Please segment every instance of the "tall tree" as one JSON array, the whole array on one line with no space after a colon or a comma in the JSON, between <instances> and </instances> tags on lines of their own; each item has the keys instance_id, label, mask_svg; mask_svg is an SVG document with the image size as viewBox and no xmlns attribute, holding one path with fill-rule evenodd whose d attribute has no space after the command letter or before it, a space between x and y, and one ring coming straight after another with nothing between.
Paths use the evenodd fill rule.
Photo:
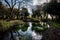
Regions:
<instances>
[{"instance_id":1,"label":"tall tree","mask_svg":"<svg viewBox=\"0 0 60 40\"><path fill-rule=\"evenodd\" d=\"M22 2L24 1L19 1L18 4L17 15L17 19L18 19L20 15L19 16L20 10L21 6L20 8Z\"/></svg>"},{"instance_id":2,"label":"tall tree","mask_svg":"<svg viewBox=\"0 0 60 40\"><path fill-rule=\"evenodd\" d=\"M22 8L23 14L24 14L24 18L28 18L26 17L29 16L29 14L27 8Z\"/></svg>"},{"instance_id":3,"label":"tall tree","mask_svg":"<svg viewBox=\"0 0 60 40\"><path fill-rule=\"evenodd\" d=\"M4 0L8 6L10 10L9 16L10 18L13 18L13 9L15 5L17 4L17 0ZM11 1L9 2L9 1ZM12 2L10 3L10 2Z\"/></svg>"},{"instance_id":4,"label":"tall tree","mask_svg":"<svg viewBox=\"0 0 60 40\"><path fill-rule=\"evenodd\" d=\"M0 0L0 18L3 19L4 17L4 7L2 3L2 0Z\"/></svg>"},{"instance_id":5,"label":"tall tree","mask_svg":"<svg viewBox=\"0 0 60 40\"><path fill-rule=\"evenodd\" d=\"M53 1L52 1L44 6L44 8L45 12L46 12L53 15L57 15L59 17L58 20L60 20L60 3L59 3L55 0Z\"/></svg>"}]
</instances>

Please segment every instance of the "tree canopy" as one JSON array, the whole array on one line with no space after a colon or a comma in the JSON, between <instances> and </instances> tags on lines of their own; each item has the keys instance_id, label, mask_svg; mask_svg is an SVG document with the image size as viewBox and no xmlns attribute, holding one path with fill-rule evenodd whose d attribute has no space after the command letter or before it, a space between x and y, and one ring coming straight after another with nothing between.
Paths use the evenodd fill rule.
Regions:
<instances>
[{"instance_id":1,"label":"tree canopy","mask_svg":"<svg viewBox=\"0 0 60 40\"><path fill-rule=\"evenodd\" d=\"M45 11L50 14L56 15L60 15L60 3L49 3L44 6L44 11Z\"/></svg>"}]
</instances>

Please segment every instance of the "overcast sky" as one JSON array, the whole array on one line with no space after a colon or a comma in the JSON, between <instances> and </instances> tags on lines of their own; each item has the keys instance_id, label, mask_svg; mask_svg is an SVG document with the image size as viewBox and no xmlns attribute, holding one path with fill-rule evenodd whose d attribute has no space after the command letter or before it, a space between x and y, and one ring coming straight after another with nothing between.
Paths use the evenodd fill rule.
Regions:
<instances>
[{"instance_id":1,"label":"overcast sky","mask_svg":"<svg viewBox=\"0 0 60 40\"><path fill-rule=\"evenodd\" d=\"M23 1L20 6L20 7L24 7L27 8L29 13L31 14L32 13L31 9L32 11L32 7L33 9L35 5L40 5L46 2L48 1L45 0L20 0L18 1ZM18 7L18 3L15 7L16 9ZM50 0L48 0L49 3ZM3 4L5 4L4 1ZM10 3L10 0L9 1Z\"/></svg>"},{"instance_id":2,"label":"overcast sky","mask_svg":"<svg viewBox=\"0 0 60 40\"><path fill-rule=\"evenodd\" d=\"M28 9L28 10L31 15L32 11L31 11L33 7L35 10L34 6L35 8L35 5L40 5L46 2L48 1L45 0L30 0L33 2L31 3L29 2L31 6L27 5L29 6ZM49 3L51 1L49 0L48 0Z\"/></svg>"},{"instance_id":3,"label":"overcast sky","mask_svg":"<svg viewBox=\"0 0 60 40\"><path fill-rule=\"evenodd\" d=\"M45 0L33 0L33 5L40 5L46 2L48 1ZM48 0L49 3L50 0Z\"/></svg>"}]
</instances>

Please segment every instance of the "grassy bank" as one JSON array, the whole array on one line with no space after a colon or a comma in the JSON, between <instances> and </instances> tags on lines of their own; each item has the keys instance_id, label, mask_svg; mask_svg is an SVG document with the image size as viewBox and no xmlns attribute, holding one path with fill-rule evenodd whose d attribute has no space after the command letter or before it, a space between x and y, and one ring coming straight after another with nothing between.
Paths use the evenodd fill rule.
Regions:
<instances>
[{"instance_id":1,"label":"grassy bank","mask_svg":"<svg viewBox=\"0 0 60 40\"><path fill-rule=\"evenodd\" d=\"M12 26L14 25L23 24L24 22L20 20L14 20L8 21L4 20L0 20L0 31L4 31L8 29Z\"/></svg>"}]
</instances>

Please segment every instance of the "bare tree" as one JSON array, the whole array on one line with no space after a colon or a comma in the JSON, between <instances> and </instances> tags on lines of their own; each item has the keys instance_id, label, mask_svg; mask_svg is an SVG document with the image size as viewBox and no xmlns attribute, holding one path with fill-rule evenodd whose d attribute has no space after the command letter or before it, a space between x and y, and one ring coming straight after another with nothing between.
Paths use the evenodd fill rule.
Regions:
<instances>
[{"instance_id":1,"label":"bare tree","mask_svg":"<svg viewBox=\"0 0 60 40\"><path fill-rule=\"evenodd\" d=\"M16 4L17 4L17 0L4 0L8 6L10 10L9 17L9 18L13 18L13 9ZM7 1L11 1L11 3L9 2Z\"/></svg>"},{"instance_id":2,"label":"bare tree","mask_svg":"<svg viewBox=\"0 0 60 40\"><path fill-rule=\"evenodd\" d=\"M17 19L18 19L20 11L20 9L21 3L24 1L18 1L18 6L17 15Z\"/></svg>"}]
</instances>

